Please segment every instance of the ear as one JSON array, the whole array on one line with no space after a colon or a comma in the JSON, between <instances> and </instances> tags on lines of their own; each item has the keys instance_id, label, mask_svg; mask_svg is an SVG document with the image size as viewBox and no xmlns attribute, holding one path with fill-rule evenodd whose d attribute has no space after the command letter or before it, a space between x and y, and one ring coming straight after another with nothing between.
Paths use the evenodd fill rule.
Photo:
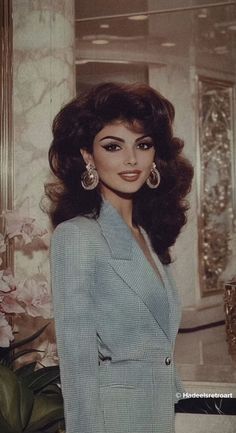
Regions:
<instances>
[{"instance_id":1,"label":"ear","mask_svg":"<svg viewBox=\"0 0 236 433\"><path fill-rule=\"evenodd\" d=\"M92 154L91 154L85 149L80 149L80 151L86 165L89 163L90 163L94 166L95 166L94 161Z\"/></svg>"}]
</instances>

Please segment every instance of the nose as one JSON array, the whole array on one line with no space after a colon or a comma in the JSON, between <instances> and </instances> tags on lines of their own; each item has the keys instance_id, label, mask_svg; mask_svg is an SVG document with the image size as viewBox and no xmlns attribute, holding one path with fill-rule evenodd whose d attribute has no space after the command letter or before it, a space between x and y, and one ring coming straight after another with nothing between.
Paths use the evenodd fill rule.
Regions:
<instances>
[{"instance_id":1,"label":"nose","mask_svg":"<svg viewBox=\"0 0 236 433\"><path fill-rule=\"evenodd\" d=\"M125 160L125 165L129 165L133 166L137 164L137 161L136 154L134 149L129 149L128 151L127 149Z\"/></svg>"}]
</instances>

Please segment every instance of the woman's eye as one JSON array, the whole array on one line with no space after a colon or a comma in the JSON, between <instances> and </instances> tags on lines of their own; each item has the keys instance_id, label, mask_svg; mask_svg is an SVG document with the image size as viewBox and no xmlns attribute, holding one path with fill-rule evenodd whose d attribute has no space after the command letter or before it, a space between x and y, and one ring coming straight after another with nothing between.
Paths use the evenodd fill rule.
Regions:
<instances>
[{"instance_id":1,"label":"woman's eye","mask_svg":"<svg viewBox=\"0 0 236 433\"><path fill-rule=\"evenodd\" d=\"M120 146L118 144L112 143L108 143L110 144L107 144L103 146L102 147L106 150L112 152L116 151L120 149Z\"/></svg>"},{"instance_id":2,"label":"woman's eye","mask_svg":"<svg viewBox=\"0 0 236 433\"><path fill-rule=\"evenodd\" d=\"M142 142L144 143L139 143L137 147L142 149L143 150L147 150L151 148L152 146L153 148L153 143Z\"/></svg>"}]
</instances>

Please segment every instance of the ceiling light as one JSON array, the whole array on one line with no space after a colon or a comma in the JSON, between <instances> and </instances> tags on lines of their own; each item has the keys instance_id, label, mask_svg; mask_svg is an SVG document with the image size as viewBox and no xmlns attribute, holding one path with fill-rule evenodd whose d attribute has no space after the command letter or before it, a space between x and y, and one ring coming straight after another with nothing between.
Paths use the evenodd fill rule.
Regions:
<instances>
[{"instance_id":1,"label":"ceiling light","mask_svg":"<svg viewBox=\"0 0 236 433\"><path fill-rule=\"evenodd\" d=\"M107 24L103 23L105 24L100 24L100 28L106 29L110 27L110 26L111 25Z\"/></svg>"},{"instance_id":2,"label":"ceiling light","mask_svg":"<svg viewBox=\"0 0 236 433\"><path fill-rule=\"evenodd\" d=\"M148 15L132 15L134 16L129 16L128 19L136 21L143 21L147 19L148 19Z\"/></svg>"},{"instance_id":3,"label":"ceiling light","mask_svg":"<svg viewBox=\"0 0 236 433\"><path fill-rule=\"evenodd\" d=\"M91 60L87 60L87 62L100 63L104 63L125 64L130 64L130 62L125 60L119 60L103 59L93 59Z\"/></svg>"},{"instance_id":4,"label":"ceiling light","mask_svg":"<svg viewBox=\"0 0 236 433\"><path fill-rule=\"evenodd\" d=\"M229 26L228 29L232 31L236 31L236 24L233 24Z\"/></svg>"},{"instance_id":5,"label":"ceiling light","mask_svg":"<svg viewBox=\"0 0 236 433\"><path fill-rule=\"evenodd\" d=\"M88 60L77 59L75 62L75 64L87 64L88 62Z\"/></svg>"},{"instance_id":6,"label":"ceiling light","mask_svg":"<svg viewBox=\"0 0 236 433\"><path fill-rule=\"evenodd\" d=\"M104 45L109 43L109 41L105 39L95 39L91 41L93 42L91 43L99 45Z\"/></svg>"},{"instance_id":7,"label":"ceiling light","mask_svg":"<svg viewBox=\"0 0 236 433\"><path fill-rule=\"evenodd\" d=\"M161 46L166 47L170 48L168 47L172 47L176 46L176 43L172 42L165 42L161 43Z\"/></svg>"}]
</instances>

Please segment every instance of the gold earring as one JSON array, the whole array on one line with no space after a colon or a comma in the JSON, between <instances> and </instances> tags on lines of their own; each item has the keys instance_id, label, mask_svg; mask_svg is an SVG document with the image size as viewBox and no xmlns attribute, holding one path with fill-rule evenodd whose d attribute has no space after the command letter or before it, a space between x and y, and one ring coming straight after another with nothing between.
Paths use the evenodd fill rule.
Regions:
<instances>
[{"instance_id":1,"label":"gold earring","mask_svg":"<svg viewBox=\"0 0 236 433\"><path fill-rule=\"evenodd\" d=\"M146 184L150 187L148 188L154 189L158 187L161 179L160 174L156 166L155 162L153 162L153 166L151 170L150 174L147 180L146 179Z\"/></svg>"},{"instance_id":2,"label":"gold earring","mask_svg":"<svg viewBox=\"0 0 236 433\"><path fill-rule=\"evenodd\" d=\"M86 166L86 170L82 173L81 177L81 181L82 187L86 190L90 190L95 189L99 182L99 177L96 168L90 163L89 162Z\"/></svg>"}]
</instances>

